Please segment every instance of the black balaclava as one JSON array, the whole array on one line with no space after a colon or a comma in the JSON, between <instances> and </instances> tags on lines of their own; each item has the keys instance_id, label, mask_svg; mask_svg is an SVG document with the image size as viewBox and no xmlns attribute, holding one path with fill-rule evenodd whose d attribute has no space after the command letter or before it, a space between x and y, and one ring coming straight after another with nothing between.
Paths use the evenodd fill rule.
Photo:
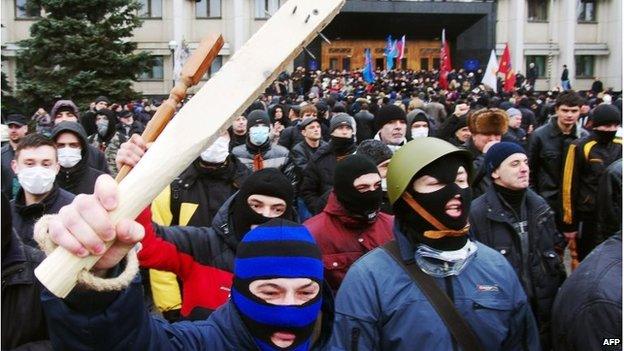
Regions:
<instances>
[{"instance_id":1,"label":"black balaclava","mask_svg":"<svg viewBox=\"0 0 624 351\"><path fill-rule=\"evenodd\" d=\"M291 182L278 170L274 168L265 168L252 174L244 181L234 199L231 208L231 217L233 221L235 235L240 240L250 229L251 225L256 225L264 223L271 219L259 214L250 207L247 201L249 197L254 194L263 195L280 198L286 202L286 210L279 218L293 220L293 210L292 206L294 195L294 191Z\"/></svg>"},{"instance_id":2,"label":"black balaclava","mask_svg":"<svg viewBox=\"0 0 624 351\"><path fill-rule=\"evenodd\" d=\"M457 155L450 154L439 159L428 165L417 173L412 180L406 191L417 203L449 230L460 231L466 227L472 196L471 188L461 188L455 182L458 169L462 166L468 170L468 166L465 159ZM424 232L429 231L437 231L441 230L420 215L408 204L404 198L400 198L395 205L395 213L402 231L406 233L409 239L415 243L421 243L436 249L444 251L457 250L463 247L467 241L467 236L445 236L435 240L424 236ZM437 179L446 186L438 190L430 193L419 193L413 190L413 184L414 180L424 175L428 175ZM445 214L445 207L448 201L456 196L460 195L462 215L457 218L452 218Z\"/></svg>"},{"instance_id":3,"label":"black balaclava","mask_svg":"<svg viewBox=\"0 0 624 351\"><path fill-rule=\"evenodd\" d=\"M5 257L7 253L11 241L12 223L12 217L10 203L7 196L2 191L1 209L2 213L1 218L1 244L2 256Z\"/></svg>"},{"instance_id":4,"label":"black balaclava","mask_svg":"<svg viewBox=\"0 0 624 351\"><path fill-rule=\"evenodd\" d=\"M375 191L359 192L353 185L354 181L359 177L363 175L372 173L379 174L376 166L365 156L356 154L347 157L337 163L334 175L334 191L338 200L343 207L356 219L368 222L374 222L379 212L382 200L383 193L380 185Z\"/></svg>"},{"instance_id":5,"label":"black balaclava","mask_svg":"<svg viewBox=\"0 0 624 351\"><path fill-rule=\"evenodd\" d=\"M345 138L341 137L331 136L331 146L334 151L337 155L344 155L350 152L355 146L355 137L353 136L350 138Z\"/></svg>"}]
</instances>

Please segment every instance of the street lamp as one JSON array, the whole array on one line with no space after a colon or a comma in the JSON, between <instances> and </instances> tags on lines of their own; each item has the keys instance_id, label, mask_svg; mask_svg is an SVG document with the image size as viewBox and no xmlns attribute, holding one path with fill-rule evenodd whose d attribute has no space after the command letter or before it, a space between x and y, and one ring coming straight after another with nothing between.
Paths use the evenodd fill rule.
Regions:
<instances>
[{"instance_id":1,"label":"street lamp","mask_svg":"<svg viewBox=\"0 0 624 351\"><path fill-rule=\"evenodd\" d=\"M172 77L173 87L175 87L175 48L177 47L177 43L175 40L171 40L170 42L169 40L168 46L171 53L172 65Z\"/></svg>"}]
</instances>

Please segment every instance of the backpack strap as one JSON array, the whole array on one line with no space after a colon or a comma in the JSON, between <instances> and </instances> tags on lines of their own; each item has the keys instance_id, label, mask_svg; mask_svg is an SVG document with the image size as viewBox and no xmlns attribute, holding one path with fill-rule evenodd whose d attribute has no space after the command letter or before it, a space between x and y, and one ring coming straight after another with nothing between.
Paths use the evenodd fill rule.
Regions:
<instances>
[{"instance_id":1,"label":"backpack strap","mask_svg":"<svg viewBox=\"0 0 624 351\"><path fill-rule=\"evenodd\" d=\"M470 326L460 314L445 292L441 290L432 277L422 271L414 262L407 264L402 259L397 242L393 240L382 246L382 249L388 253L394 260L412 279L427 298L447 327L452 336L464 351L483 351L484 349Z\"/></svg>"},{"instance_id":2,"label":"backpack strap","mask_svg":"<svg viewBox=\"0 0 624 351\"><path fill-rule=\"evenodd\" d=\"M170 225L171 226L175 226L179 225L179 219L181 206L180 195L181 190L180 186L181 180L180 178L176 178L171 184L171 189L170 210L172 215L172 219Z\"/></svg>"}]
</instances>

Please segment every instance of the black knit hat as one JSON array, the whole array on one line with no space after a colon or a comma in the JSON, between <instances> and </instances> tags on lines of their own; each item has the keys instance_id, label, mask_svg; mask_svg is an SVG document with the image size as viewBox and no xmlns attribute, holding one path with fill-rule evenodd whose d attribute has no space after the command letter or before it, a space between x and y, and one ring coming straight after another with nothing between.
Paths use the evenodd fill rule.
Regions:
<instances>
[{"instance_id":1,"label":"black knit hat","mask_svg":"<svg viewBox=\"0 0 624 351\"><path fill-rule=\"evenodd\" d=\"M356 154L366 156L373 161L375 165L378 165L385 161L390 159L393 155L391 149L385 144L379 140L369 139L361 142L356 150Z\"/></svg>"},{"instance_id":2,"label":"black knit hat","mask_svg":"<svg viewBox=\"0 0 624 351\"><path fill-rule=\"evenodd\" d=\"M591 113L592 127L613 124L621 124L621 112L615 106L607 104L601 104L594 109Z\"/></svg>"},{"instance_id":3,"label":"black knit hat","mask_svg":"<svg viewBox=\"0 0 624 351\"><path fill-rule=\"evenodd\" d=\"M330 130L329 132L331 133L337 128L343 125L347 125L348 126L353 130L354 128L353 124L353 120L351 116L345 113L340 113L338 114L333 116L330 121Z\"/></svg>"},{"instance_id":4,"label":"black knit hat","mask_svg":"<svg viewBox=\"0 0 624 351\"><path fill-rule=\"evenodd\" d=\"M407 122L406 115L405 111L399 107L394 105L386 105L379 110L375 118L375 120L378 130L386 124L392 121L397 120L401 120Z\"/></svg>"},{"instance_id":5,"label":"black knit hat","mask_svg":"<svg viewBox=\"0 0 624 351\"><path fill-rule=\"evenodd\" d=\"M465 114L461 116L456 118L456 124L455 124L453 132L457 132L456 131L465 127L467 127L467 115Z\"/></svg>"},{"instance_id":6,"label":"black knit hat","mask_svg":"<svg viewBox=\"0 0 624 351\"><path fill-rule=\"evenodd\" d=\"M354 181L361 176L372 173L379 174L377 167L367 156L355 154L348 156L337 163L334 176L334 192L338 200L342 205L353 217L362 219L369 222L375 220L380 207L383 195L381 187L373 191L360 192L354 185Z\"/></svg>"},{"instance_id":7,"label":"black knit hat","mask_svg":"<svg viewBox=\"0 0 624 351\"><path fill-rule=\"evenodd\" d=\"M257 225L267 222L270 218L265 217L251 209L247 202L249 197L254 194L275 197L284 200L286 204L286 211L279 217L290 220L294 220L292 207L294 196L294 191L291 183L285 175L275 168L265 168L254 173L248 176L242 184L240 189L234 198L231 208L231 215L234 225L234 230L236 237L240 240L252 225Z\"/></svg>"},{"instance_id":8,"label":"black knit hat","mask_svg":"<svg viewBox=\"0 0 624 351\"><path fill-rule=\"evenodd\" d=\"M266 126L270 126L270 118L267 112L263 110L254 110L247 115L247 130L249 131L250 128L256 125L261 124L265 124Z\"/></svg>"},{"instance_id":9,"label":"black knit hat","mask_svg":"<svg viewBox=\"0 0 624 351\"><path fill-rule=\"evenodd\" d=\"M107 102L105 103L110 104L110 100L105 96L98 96L94 101L96 104L100 102Z\"/></svg>"}]
</instances>

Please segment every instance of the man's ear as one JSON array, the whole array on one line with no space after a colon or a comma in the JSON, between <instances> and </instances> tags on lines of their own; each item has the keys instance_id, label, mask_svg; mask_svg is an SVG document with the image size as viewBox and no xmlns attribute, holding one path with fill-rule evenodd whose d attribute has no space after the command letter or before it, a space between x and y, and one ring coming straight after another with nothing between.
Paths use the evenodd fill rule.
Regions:
<instances>
[{"instance_id":1,"label":"man's ear","mask_svg":"<svg viewBox=\"0 0 624 351\"><path fill-rule=\"evenodd\" d=\"M17 162L14 158L12 161L11 159L11 168L15 174L19 173L17 172L18 168L17 166Z\"/></svg>"},{"instance_id":2,"label":"man's ear","mask_svg":"<svg viewBox=\"0 0 624 351\"><path fill-rule=\"evenodd\" d=\"M491 177L494 179L499 179L500 177L500 175L498 173L498 169L497 169L491 173Z\"/></svg>"}]
</instances>

